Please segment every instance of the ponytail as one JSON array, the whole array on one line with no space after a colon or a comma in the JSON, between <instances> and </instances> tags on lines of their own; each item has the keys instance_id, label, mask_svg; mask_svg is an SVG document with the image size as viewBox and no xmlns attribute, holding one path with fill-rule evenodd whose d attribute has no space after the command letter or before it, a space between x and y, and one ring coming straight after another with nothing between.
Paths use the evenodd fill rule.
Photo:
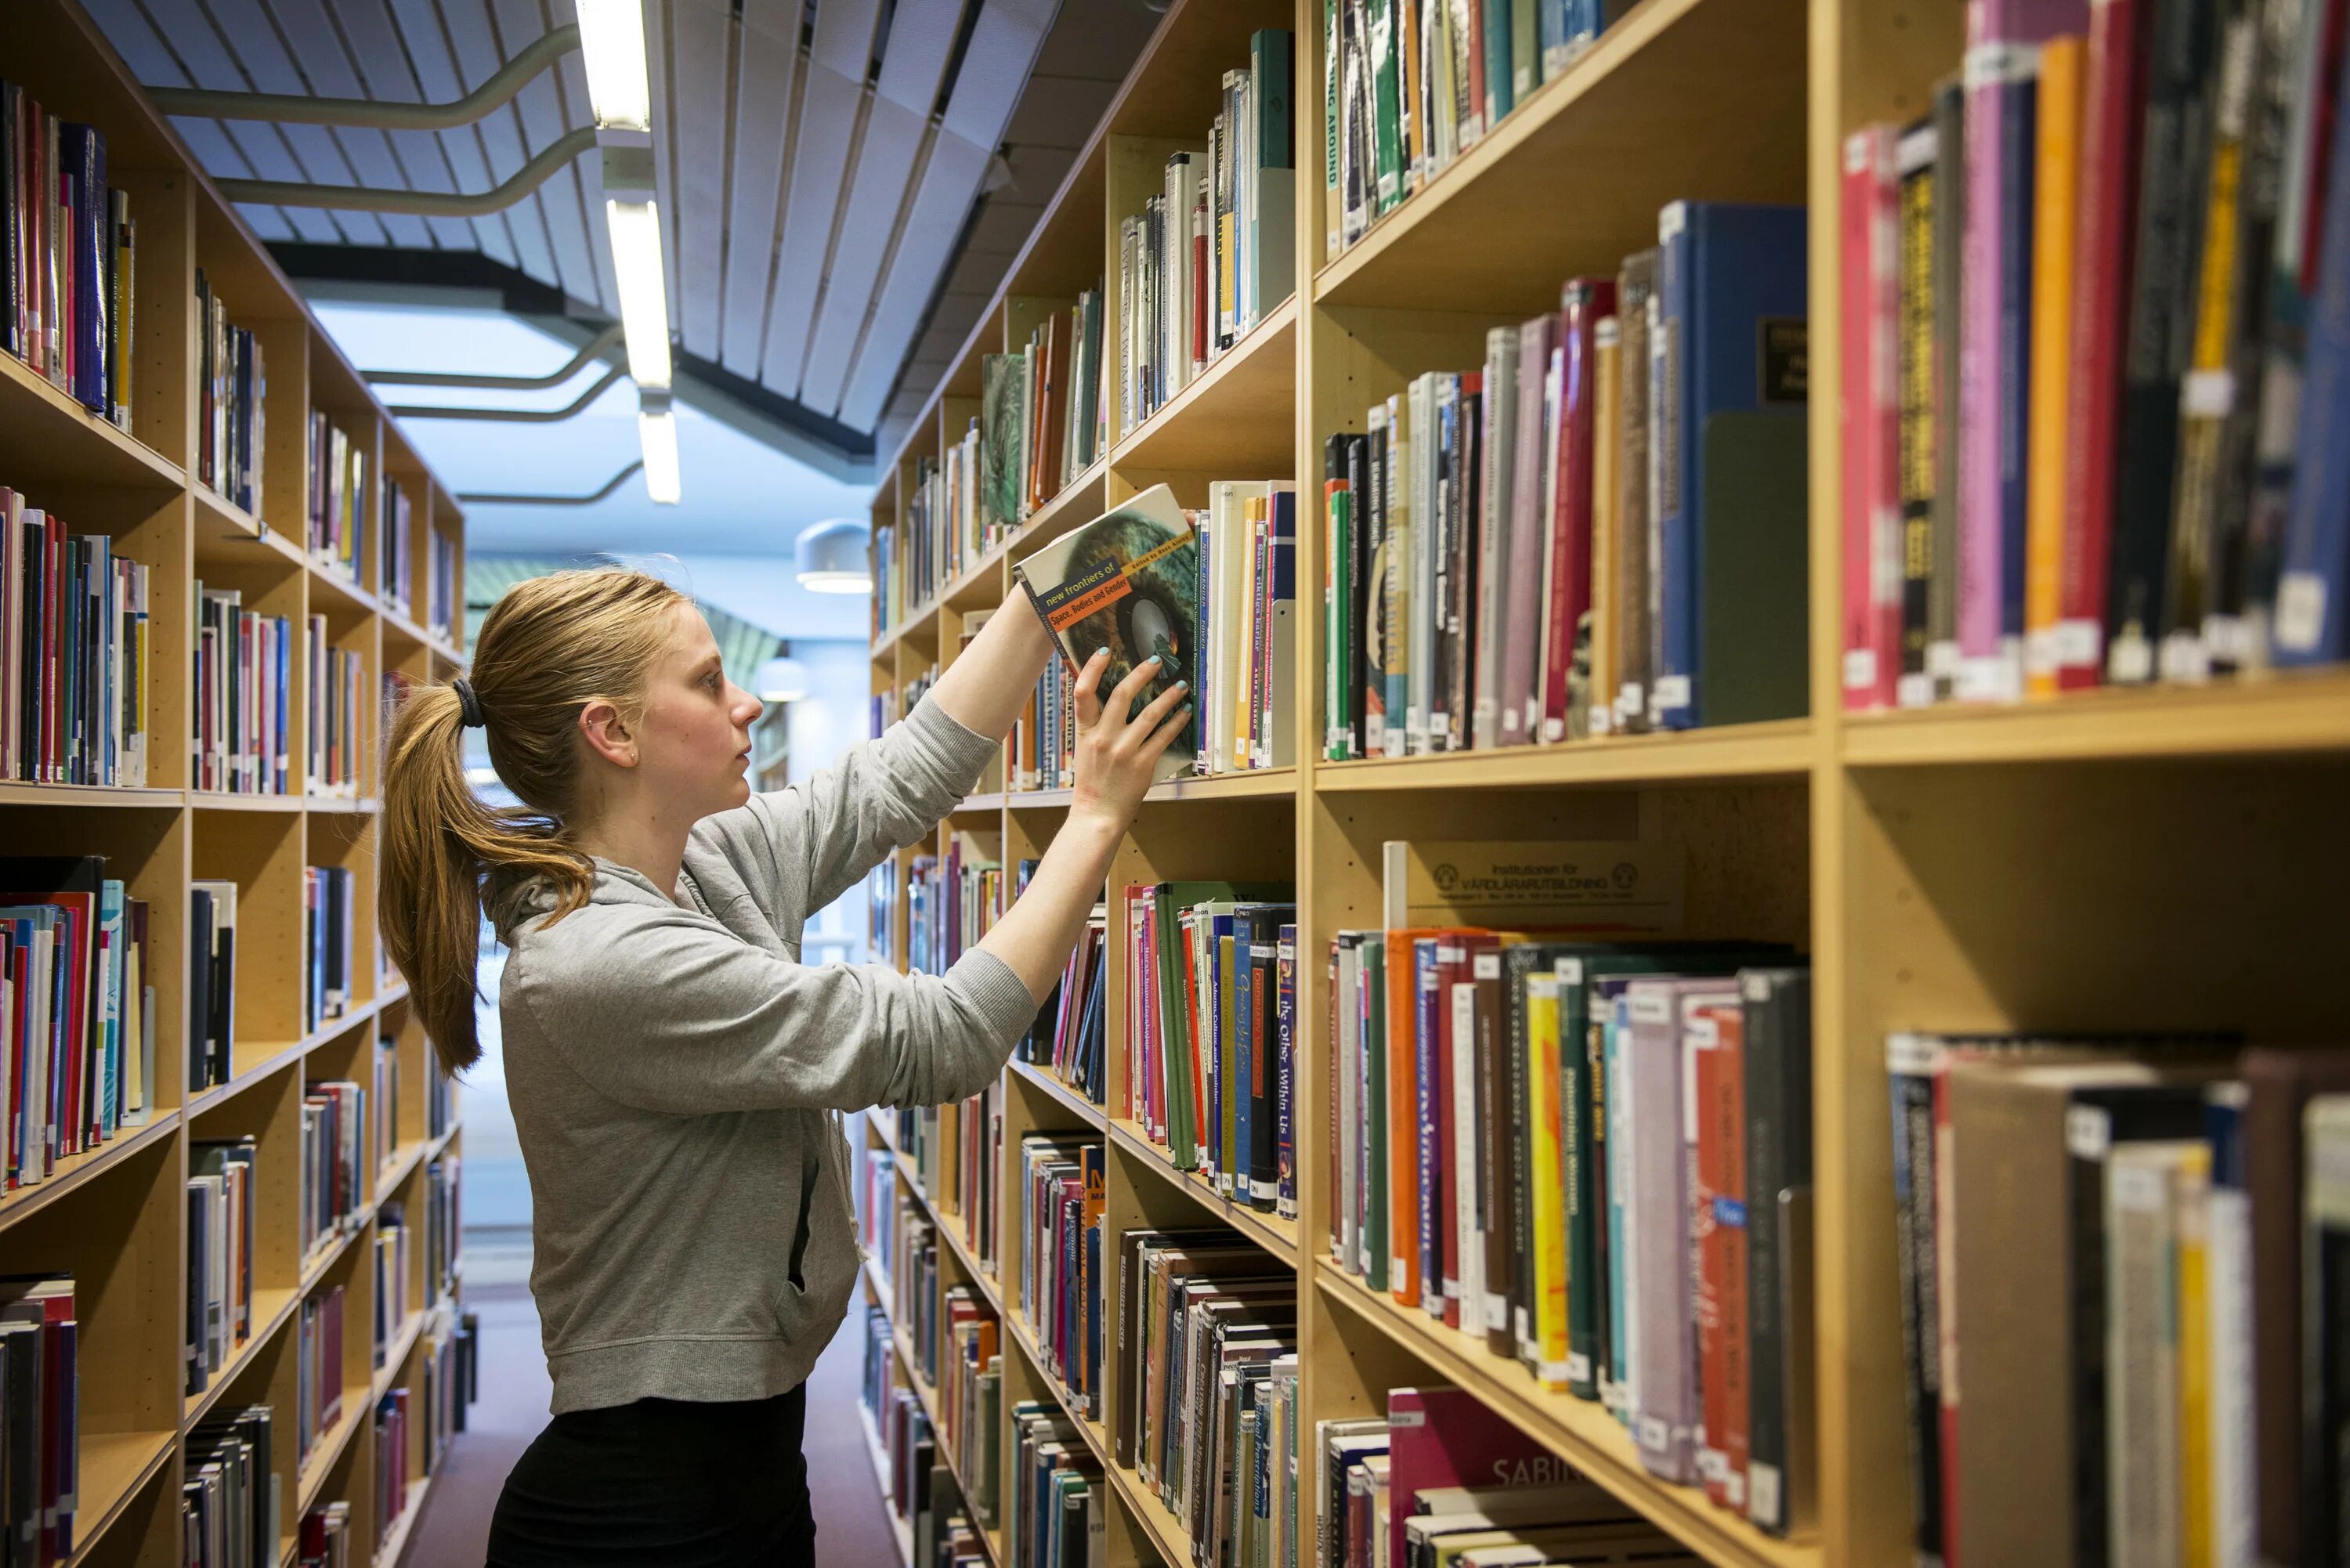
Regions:
<instances>
[{"instance_id":1,"label":"ponytail","mask_svg":"<svg viewBox=\"0 0 2350 1568\"><path fill-rule=\"evenodd\" d=\"M610 700L633 717L641 701L646 675L663 643L670 607L688 602L675 588L643 573L607 570L561 572L519 584L498 601L484 622L471 681L498 776L524 804L510 807L485 806L467 782L461 759L467 706L452 685L416 687L397 709L385 750L379 926L444 1068L452 1074L479 1061L477 953L485 876L504 893L542 880L556 893L556 920L587 904L593 886L594 861L571 840L582 807L577 718L589 700Z\"/></svg>"}]
</instances>

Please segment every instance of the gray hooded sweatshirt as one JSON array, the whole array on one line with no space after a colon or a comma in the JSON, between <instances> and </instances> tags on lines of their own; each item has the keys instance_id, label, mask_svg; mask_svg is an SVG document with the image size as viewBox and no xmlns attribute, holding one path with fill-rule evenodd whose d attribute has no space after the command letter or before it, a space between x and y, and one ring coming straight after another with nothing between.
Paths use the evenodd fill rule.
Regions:
<instances>
[{"instance_id":1,"label":"gray hooded sweatshirt","mask_svg":"<svg viewBox=\"0 0 2350 1568\"><path fill-rule=\"evenodd\" d=\"M556 1413L656 1397L706 1401L764 1398L798 1386L843 1318L858 1267L846 1144L832 1111L947 1103L976 1093L993 1078L1037 1009L1024 984L1000 960L973 949L942 977L900 975L884 967L800 964L802 924L887 857L929 832L974 783L995 746L929 703L809 781L702 821L692 831L673 898L635 870L598 858L591 903L556 920L553 890L537 878L490 889L494 923L511 950L500 994L504 1068L535 1203L533 1273Z\"/></svg>"}]
</instances>

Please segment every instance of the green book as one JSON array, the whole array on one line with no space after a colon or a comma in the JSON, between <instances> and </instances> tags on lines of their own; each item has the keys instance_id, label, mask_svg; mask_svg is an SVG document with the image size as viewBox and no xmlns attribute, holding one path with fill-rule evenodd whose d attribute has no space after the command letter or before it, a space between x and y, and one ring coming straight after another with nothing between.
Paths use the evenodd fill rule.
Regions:
<instances>
[{"instance_id":1,"label":"green book","mask_svg":"<svg viewBox=\"0 0 2350 1568\"><path fill-rule=\"evenodd\" d=\"M1512 0L1511 19L1512 84L1515 101L1523 101L1542 83L1542 57L1538 13L1540 0Z\"/></svg>"},{"instance_id":2,"label":"green book","mask_svg":"<svg viewBox=\"0 0 2350 1568\"><path fill-rule=\"evenodd\" d=\"M1025 389L1024 357L1016 353L983 356L979 497L982 526L1015 526L1019 519L1021 477L1024 472Z\"/></svg>"},{"instance_id":3,"label":"green book","mask_svg":"<svg viewBox=\"0 0 2350 1568\"><path fill-rule=\"evenodd\" d=\"M1373 138L1374 214L1384 213L1403 199L1402 167L1403 161L1400 67L1401 39L1398 36L1397 0L1368 0L1375 126Z\"/></svg>"},{"instance_id":4,"label":"green book","mask_svg":"<svg viewBox=\"0 0 2350 1568\"><path fill-rule=\"evenodd\" d=\"M1512 0L1471 0L1484 6L1482 33L1486 57L1484 78L1486 87L1483 130L1489 136L1514 106L1512 67L1513 34Z\"/></svg>"}]
</instances>

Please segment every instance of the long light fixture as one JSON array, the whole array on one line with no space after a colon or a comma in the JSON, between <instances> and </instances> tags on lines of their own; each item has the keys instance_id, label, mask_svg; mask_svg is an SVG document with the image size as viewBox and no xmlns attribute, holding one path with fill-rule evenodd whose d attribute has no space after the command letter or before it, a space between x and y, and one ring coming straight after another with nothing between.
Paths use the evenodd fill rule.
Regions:
<instances>
[{"instance_id":1,"label":"long light fixture","mask_svg":"<svg viewBox=\"0 0 2350 1568\"><path fill-rule=\"evenodd\" d=\"M598 127L650 130L651 108L640 0L577 0L577 14L590 97Z\"/></svg>"},{"instance_id":2,"label":"long light fixture","mask_svg":"<svg viewBox=\"0 0 2350 1568\"><path fill-rule=\"evenodd\" d=\"M660 504L677 504L681 496L681 476L675 418L666 393L640 390L639 422L647 491L650 500Z\"/></svg>"},{"instance_id":3,"label":"long light fixture","mask_svg":"<svg viewBox=\"0 0 2350 1568\"><path fill-rule=\"evenodd\" d=\"M649 196L641 201L607 198L608 225L630 375L640 388L665 389L671 384L672 368L669 338L660 225L656 204Z\"/></svg>"},{"instance_id":4,"label":"long light fixture","mask_svg":"<svg viewBox=\"0 0 2350 1568\"><path fill-rule=\"evenodd\" d=\"M601 151L608 227L629 373L640 390L639 431L648 494L655 504L675 504L682 493L675 422L668 397L673 372L650 130L652 114L641 0L576 0L584 58Z\"/></svg>"}]
</instances>

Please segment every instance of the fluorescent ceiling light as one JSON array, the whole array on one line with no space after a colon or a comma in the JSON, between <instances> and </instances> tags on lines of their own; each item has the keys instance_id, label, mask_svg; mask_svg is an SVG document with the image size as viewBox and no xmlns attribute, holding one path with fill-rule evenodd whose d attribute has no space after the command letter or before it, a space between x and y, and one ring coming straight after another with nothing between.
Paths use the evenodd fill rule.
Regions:
<instances>
[{"instance_id":1,"label":"fluorescent ceiling light","mask_svg":"<svg viewBox=\"0 0 2350 1568\"><path fill-rule=\"evenodd\" d=\"M598 126L650 130L651 111L641 0L577 0L577 14L591 103Z\"/></svg>"},{"instance_id":2,"label":"fluorescent ceiling light","mask_svg":"<svg viewBox=\"0 0 2350 1568\"><path fill-rule=\"evenodd\" d=\"M796 580L810 592L848 595L870 593L872 585L869 565L868 530L864 524L853 519L834 519L816 524L799 535L795 544Z\"/></svg>"},{"instance_id":3,"label":"fluorescent ceiling light","mask_svg":"<svg viewBox=\"0 0 2350 1568\"><path fill-rule=\"evenodd\" d=\"M671 385L671 370L660 219L654 201L625 202L608 199L606 207L630 376L639 388L664 389Z\"/></svg>"},{"instance_id":4,"label":"fluorescent ceiling light","mask_svg":"<svg viewBox=\"0 0 2350 1568\"><path fill-rule=\"evenodd\" d=\"M674 414L665 409L660 411L640 410L639 421L647 490L651 502L662 504L677 504L681 497L681 470Z\"/></svg>"}]
</instances>

